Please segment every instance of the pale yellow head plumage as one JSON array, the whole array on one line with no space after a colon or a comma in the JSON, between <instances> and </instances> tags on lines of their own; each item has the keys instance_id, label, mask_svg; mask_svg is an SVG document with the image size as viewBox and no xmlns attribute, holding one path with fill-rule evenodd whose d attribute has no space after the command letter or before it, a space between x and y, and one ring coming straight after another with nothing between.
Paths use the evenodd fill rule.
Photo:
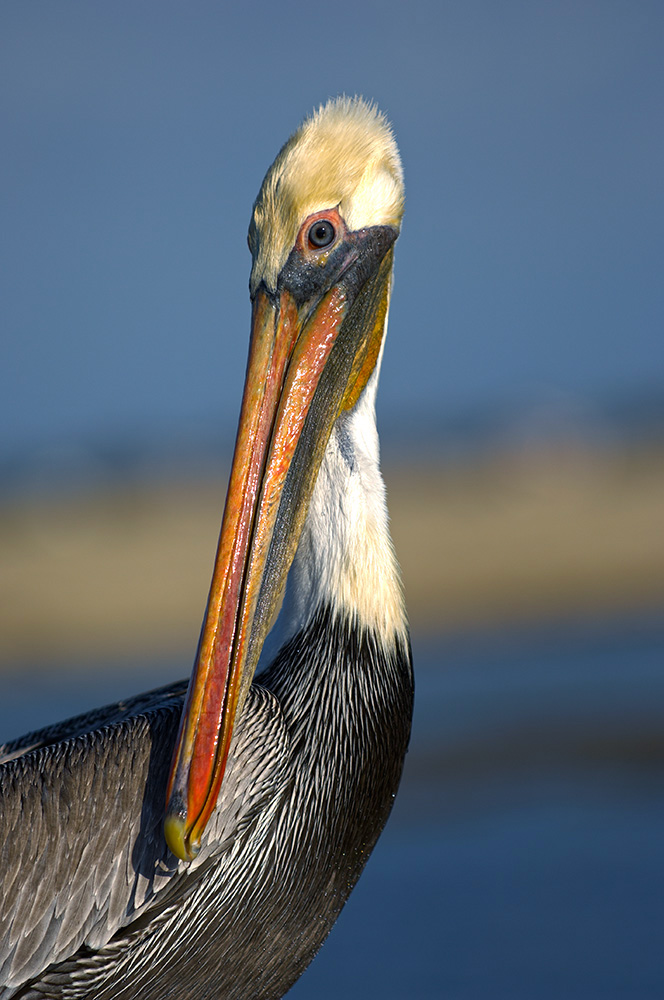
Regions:
<instances>
[{"instance_id":1,"label":"pale yellow head plumage","mask_svg":"<svg viewBox=\"0 0 664 1000\"><path fill-rule=\"evenodd\" d=\"M337 206L350 231L377 225L400 226L404 204L403 176L397 145L385 117L373 106L361 99L341 97L330 101L305 121L286 143L268 171L254 206L249 235L253 259L251 290L253 294L262 280L272 291L303 223L314 212Z\"/></svg>"}]
</instances>

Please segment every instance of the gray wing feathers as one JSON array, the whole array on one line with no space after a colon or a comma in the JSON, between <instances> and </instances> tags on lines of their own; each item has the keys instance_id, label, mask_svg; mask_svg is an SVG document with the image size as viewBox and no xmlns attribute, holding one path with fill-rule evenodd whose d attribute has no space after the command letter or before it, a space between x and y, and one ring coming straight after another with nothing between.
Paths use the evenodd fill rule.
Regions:
<instances>
[{"instance_id":1,"label":"gray wing feathers","mask_svg":"<svg viewBox=\"0 0 664 1000\"><path fill-rule=\"evenodd\" d=\"M149 712L157 708L162 709L172 705L181 710L183 698L187 688L187 681L180 681L94 710L48 726L37 731L29 733L0 745L0 763L8 761L29 751L56 744L80 735L88 735L105 726L115 724L140 714Z\"/></svg>"},{"instance_id":2,"label":"gray wing feathers","mask_svg":"<svg viewBox=\"0 0 664 1000\"><path fill-rule=\"evenodd\" d=\"M223 852L228 850L264 810L268 799L276 800L283 785L288 739L279 707L273 696L261 688L253 688L234 736L227 775L200 854L190 866L178 861L166 848L162 831L165 786L181 707L181 695L127 718L127 706L118 707L113 724L52 745L39 744L43 734L32 734L24 744L40 747L12 759L0 764L0 876L0 998L8 1000L21 985L40 976L46 968L73 956L83 946L95 950L105 947L113 935L141 917L143 921L179 904ZM115 717L109 708L103 719Z\"/></svg>"},{"instance_id":3,"label":"gray wing feathers","mask_svg":"<svg viewBox=\"0 0 664 1000\"><path fill-rule=\"evenodd\" d=\"M140 833L149 842L144 848L158 855L155 828L140 830L153 741L156 753L170 742L162 730L174 728L168 711L155 718L137 717L126 723L26 754L4 766L0 791L0 822L3 836L2 871L12 873L12 880L4 879L1 887L0 934L0 982L13 987L41 971L45 966L71 954L89 938L92 946L108 939L135 907L145 900L148 881L133 870L132 855ZM146 800L148 814L153 811Z\"/></svg>"}]
</instances>

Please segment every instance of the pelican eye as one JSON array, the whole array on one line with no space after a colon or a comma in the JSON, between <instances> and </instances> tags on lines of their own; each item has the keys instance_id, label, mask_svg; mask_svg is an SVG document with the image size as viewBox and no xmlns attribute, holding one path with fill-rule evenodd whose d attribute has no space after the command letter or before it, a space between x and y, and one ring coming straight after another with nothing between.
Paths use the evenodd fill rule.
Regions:
<instances>
[{"instance_id":1,"label":"pelican eye","mask_svg":"<svg viewBox=\"0 0 664 1000\"><path fill-rule=\"evenodd\" d=\"M336 234L335 228L331 222L325 219L321 219L313 223L309 230L308 239L310 246L317 249L322 249L331 245L335 238Z\"/></svg>"}]
</instances>

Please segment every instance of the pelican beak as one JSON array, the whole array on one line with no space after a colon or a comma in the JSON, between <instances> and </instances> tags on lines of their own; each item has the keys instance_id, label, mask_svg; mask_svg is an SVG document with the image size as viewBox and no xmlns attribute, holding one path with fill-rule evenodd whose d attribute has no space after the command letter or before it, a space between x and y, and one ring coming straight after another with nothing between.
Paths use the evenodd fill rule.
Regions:
<instances>
[{"instance_id":1,"label":"pelican beak","mask_svg":"<svg viewBox=\"0 0 664 1000\"><path fill-rule=\"evenodd\" d=\"M165 826L166 842L175 855L187 861L198 853L203 833L217 801L229 753L235 718L246 697L267 634L277 610L330 433L339 413L355 404L376 363L385 326L389 297L395 227L379 226L347 234L337 249L311 264L295 247L282 270L275 293L260 285L254 296L249 359L232 469L207 608L183 714L168 787Z\"/></svg>"}]
</instances>

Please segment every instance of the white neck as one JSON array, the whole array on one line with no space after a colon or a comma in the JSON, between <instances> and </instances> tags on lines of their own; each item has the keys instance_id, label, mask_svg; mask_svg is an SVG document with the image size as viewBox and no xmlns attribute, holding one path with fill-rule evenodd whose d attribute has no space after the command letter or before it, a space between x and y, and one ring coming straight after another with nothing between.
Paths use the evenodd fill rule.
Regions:
<instances>
[{"instance_id":1,"label":"white neck","mask_svg":"<svg viewBox=\"0 0 664 1000\"><path fill-rule=\"evenodd\" d=\"M381 358L353 410L343 412L335 424L322 462L297 551L290 572L280 615L268 639L262 660L266 665L284 643L306 625L321 606L327 606L362 626L372 629L376 636L391 644L397 636L406 638L407 626L399 569L389 533L384 483L379 469L379 445L375 417L375 399Z\"/></svg>"}]
</instances>

